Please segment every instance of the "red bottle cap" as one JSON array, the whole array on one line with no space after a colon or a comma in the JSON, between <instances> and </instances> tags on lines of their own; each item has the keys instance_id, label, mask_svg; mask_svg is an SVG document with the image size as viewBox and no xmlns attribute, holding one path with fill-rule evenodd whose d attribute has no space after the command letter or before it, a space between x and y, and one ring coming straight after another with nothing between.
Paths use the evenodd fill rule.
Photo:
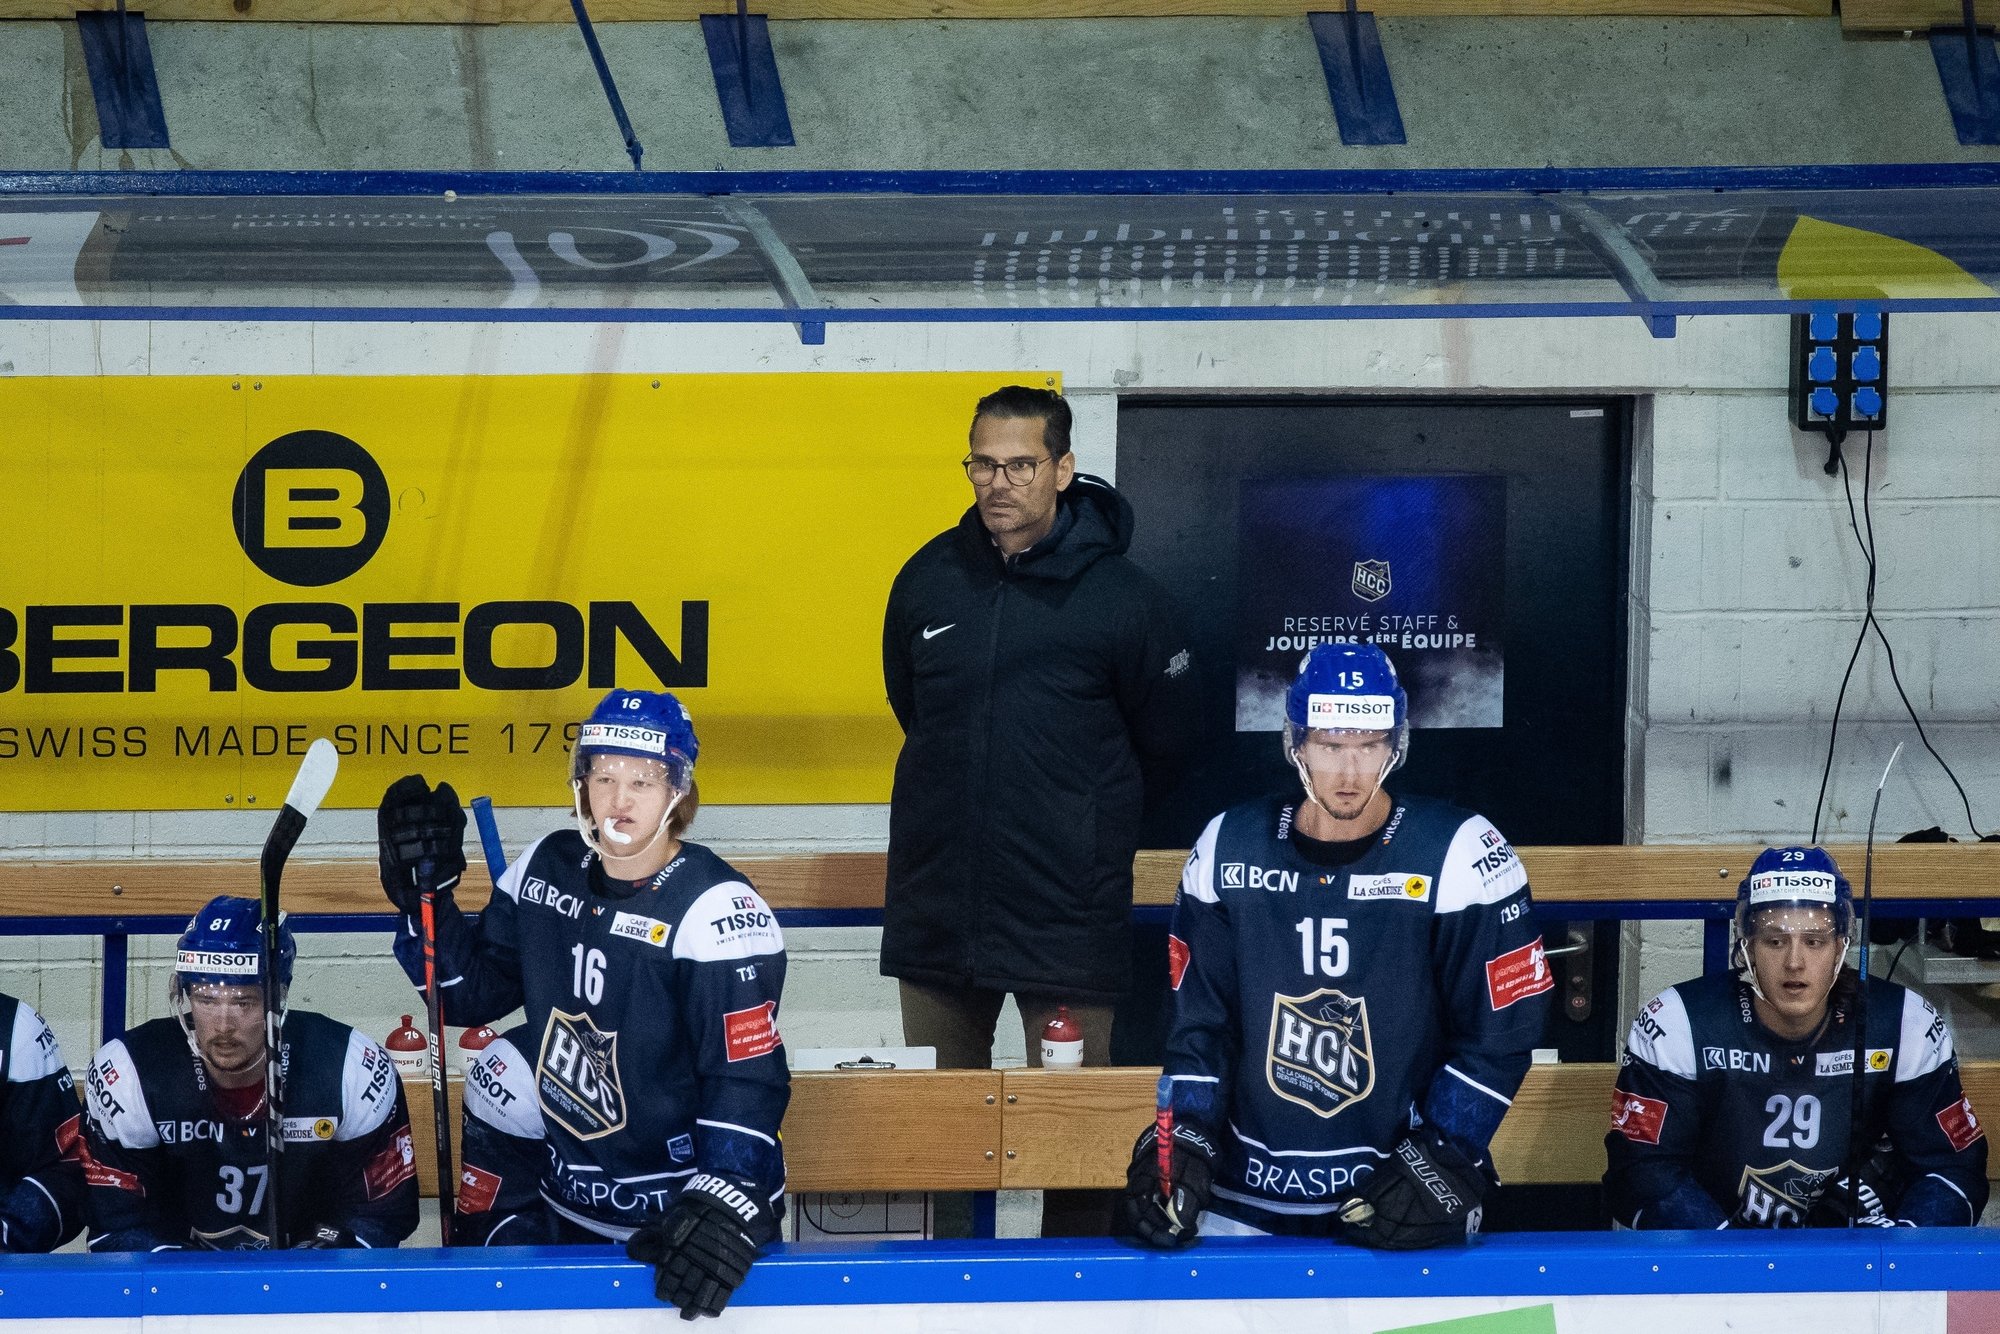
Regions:
<instances>
[{"instance_id":1,"label":"red bottle cap","mask_svg":"<svg viewBox=\"0 0 2000 1334\"><path fill-rule=\"evenodd\" d=\"M467 1051L480 1051L492 1043L499 1036L490 1026L480 1025L474 1028L469 1028L463 1031L458 1043L459 1049Z\"/></svg>"},{"instance_id":2,"label":"red bottle cap","mask_svg":"<svg viewBox=\"0 0 2000 1334\"><path fill-rule=\"evenodd\" d=\"M1081 1028L1070 1018L1066 1005L1059 1005L1058 1014L1046 1024L1042 1035L1044 1042L1082 1042L1084 1037Z\"/></svg>"},{"instance_id":3,"label":"red bottle cap","mask_svg":"<svg viewBox=\"0 0 2000 1334\"><path fill-rule=\"evenodd\" d=\"M391 1052L425 1051L429 1044L423 1032L414 1027L413 1016L405 1014L401 1019L402 1026L389 1035L384 1045Z\"/></svg>"}]
</instances>

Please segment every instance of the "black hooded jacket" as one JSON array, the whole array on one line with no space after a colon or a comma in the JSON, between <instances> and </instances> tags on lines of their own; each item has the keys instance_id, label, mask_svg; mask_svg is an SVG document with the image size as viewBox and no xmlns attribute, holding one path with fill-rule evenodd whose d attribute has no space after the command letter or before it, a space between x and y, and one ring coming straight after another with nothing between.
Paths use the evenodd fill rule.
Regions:
<instances>
[{"instance_id":1,"label":"black hooded jacket","mask_svg":"<svg viewBox=\"0 0 2000 1334\"><path fill-rule=\"evenodd\" d=\"M892 586L884 626L884 670L889 700L906 736L893 779L882 973L916 982L1037 993L1099 1003L1122 994L1128 982L1132 863L1141 825L1141 759L1151 768L1177 758L1192 720L1194 681L1185 640L1163 590L1125 557L1134 525L1131 506L1102 480L1079 473L1062 494L1054 529L1032 548L1003 560L974 508L908 560Z\"/></svg>"}]
</instances>

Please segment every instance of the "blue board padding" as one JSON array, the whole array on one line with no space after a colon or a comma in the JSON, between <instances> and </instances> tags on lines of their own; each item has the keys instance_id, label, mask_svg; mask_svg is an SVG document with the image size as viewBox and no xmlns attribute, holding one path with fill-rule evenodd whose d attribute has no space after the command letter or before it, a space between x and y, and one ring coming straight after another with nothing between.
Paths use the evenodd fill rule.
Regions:
<instances>
[{"instance_id":1,"label":"blue board padding","mask_svg":"<svg viewBox=\"0 0 2000 1334\"><path fill-rule=\"evenodd\" d=\"M730 144L736 147L789 147L795 143L765 16L703 15L701 21L708 55Z\"/></svg>"},{"instance_id":2,"label":"blue board padding","mask_svg":"<svg viewBox=\"0 0 2000 1334\"><path fill-rule=\"evenodd\" d=\"M1312 12L1307 15L1318 49L1342 143L1355 146L1401 144L1407 140L1373 13L1341 12Z\"/></svg>"},{"instance_id":3,"label":"blue board padding","mask_svg":"<svg viewBox=\"0 0 2000 1334\"><path fill-rule=\"evenodd\" d=\"M1851 1231L1506 1234L1486 1237L1467 1250L1391 1253L1280 1239L1206 1239L1187 1251L1167 1253L1061 1240L795 1245L774 1247L755 1267L731 1306L1428 1297L1990 1290L2000 1288L2000 1238L1977 1229L1859 1229ZM655 1307L651 1272L606 1247L211 1254L10 1256L0 1261L0 1318L623 1309Z\"/></svg>"},{"instance_id":4,"label":"blue board padding","mask_svg":"<svg viewBox=\"0 0 2000 1334\"><path fill-rule=\"evenodd\" d=\"M111 11L78 12L77 24L100 126L101 141L104 148L166 148L170 146L143 14Z\"/></svg>"},{"instance_id":5,"label":"blue board padding","mask_svg":"<svg viewBox=\"0 0 2000 1334\"><path fill-rule=\"evenodd\" d=\"M1958 140L1962 145L2000 145L2000 56L1996 56L1994 41L1982 32L1974 34L1969 44L1962 28L1933 28L1929 34L1931 50Z\"/></svg>"}]
</instances>

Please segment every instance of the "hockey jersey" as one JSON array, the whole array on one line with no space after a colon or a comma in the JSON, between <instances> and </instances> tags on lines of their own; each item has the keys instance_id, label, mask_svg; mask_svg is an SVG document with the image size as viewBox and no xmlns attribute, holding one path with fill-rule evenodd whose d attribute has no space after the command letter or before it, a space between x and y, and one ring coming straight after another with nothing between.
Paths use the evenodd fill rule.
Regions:
<instances>
[{"instance_id":1,"label":"hockey jersey","mask_svg":"<svg viewBox=\"0 0 2000 1334\"><path fill-rule=\"evenodd\" d=\"M1632 1025L1613 1096L1604 1187L1615 1222L1634 1228L1793 1227L1803 1225L1822 1192L1846 1170L1853 1120L1855 1033L1850 972L1837 989L1829 1021L1814 1038L1788 1042L1757 1022L1750 985L1734 974L1714 974L1668 989L1642 1007ZM1876 1183L1888 1217L1922 1225L1976 1224L1987 1197L1985 1136L1961 1084L1949 1025L1921 995L1893 983L1870 979L1862 1051L1861 1120L1870 1150L1886 1139L1886 1174Z\"/></svg>"},{"instance_id":2,"label":"hockey jersey","mask_svg":"<svg viewBox=\"0 0 2000 1334\"><path fill-rule=\"evenodd\" d=\"M81 1232L85 1219L81 1114L74 1083L52 1031L35 1009L13 997L0 994L0 1033L6 1036L0 1051L0 1152L0 1251L47 1253Z\"/></svg>"},{"instance_id":3,"label":"hockey jersey","mask_svg":"<svg viewBox=\"0 0 2000 1334\"><path fill-rule=\"evenodd\" d=\"M1553 982L1532 913L1526 873L1506 839L1485 819L1440 801L1397 797L1387 823L1355 858L1329 865L1293 835L1297 801L1266 799L1235 807L1209 823L1190 855L1180 884L1169 942L1173 1009L1166 1061L1178 1125L1205 1136L1217 1151L1214 1209L1269 1231L1327 1231L1336 1206L1353 1195L1408 1127L1427 1120L1474 1155L1484 1150L1527 1070L1531 1048L1543 1032Z\"/></svg>"},{"instance_id":4,"label":"hockey jersey","mask_svg":"<svg viewBox=\"0 0 2000 1334\"><path fill-rule=\"evenodd\" d=\"M438 914L439 969L449 1023L489 1023L521 1005L527 1018L520 1036L475 1065L469 1091L481 1093L480 1066L492 1082L492 1101L511 1108L511 1117L491 1114L525 1138L542 1137L538 1190L551 1210L598 1235L618 1239L665 1212L688 1179L703 1170L748 1184L768 1199L774 1222L783 1212L784 1170L777 1134L789 1096L789 1078L776 1017L787 963L774 912L740 874L703 845L689 843L656 875L636 885L609 879L577 833L566 829L537 841L504 873L476 927L453 905ZM460 1180L476 1202L514 1198L521 1160L495 1181ZM413 981L422 977L421 943L411 922L396 949Z\"/></svg>"},{"instance_id":5,"label":"hockey jersey","mask_svg":"<svg viewBox=\"0 0 2000 1334\"><path fill-rule=\"evenodd\" d=\"M87 1148L84 1171L89 1186L90 1248L99 1252L189 1248L228 1250L267 1249L263 1213L268 1183L263 1116L234 1120L223 1113L179 1020L162 1017L100 1047L86 1076ZM285 1019L281 1063L283 1115L278 1211L287 1243L394 1247L414 1231L419 1220L414 1150L403 1089L386 1050L351 1027L315 1013L292 1010Z\"/></svg>"}]
</instances>

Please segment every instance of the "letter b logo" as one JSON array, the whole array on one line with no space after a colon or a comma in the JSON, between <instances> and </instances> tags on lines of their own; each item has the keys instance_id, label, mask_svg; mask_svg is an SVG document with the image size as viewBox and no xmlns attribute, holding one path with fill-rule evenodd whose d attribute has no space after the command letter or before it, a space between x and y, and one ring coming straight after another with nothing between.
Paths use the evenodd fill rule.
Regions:
<instances>
[{"instance_id":1,"label":"letter b logo","mask_svg":"<svg viewBox=\"0 0 2000 1334\"><path fill-rule=\"evenodd\" d=\"M254 564L271 577L296 586L321 586L338 582L360 570L381 546L389 520L389 496L385 476L370 455L355 441L327 430L302 430L281 436L258 451L239 474L232 499L232 520L237 541Z\"/></svg>"}]
</instances>

